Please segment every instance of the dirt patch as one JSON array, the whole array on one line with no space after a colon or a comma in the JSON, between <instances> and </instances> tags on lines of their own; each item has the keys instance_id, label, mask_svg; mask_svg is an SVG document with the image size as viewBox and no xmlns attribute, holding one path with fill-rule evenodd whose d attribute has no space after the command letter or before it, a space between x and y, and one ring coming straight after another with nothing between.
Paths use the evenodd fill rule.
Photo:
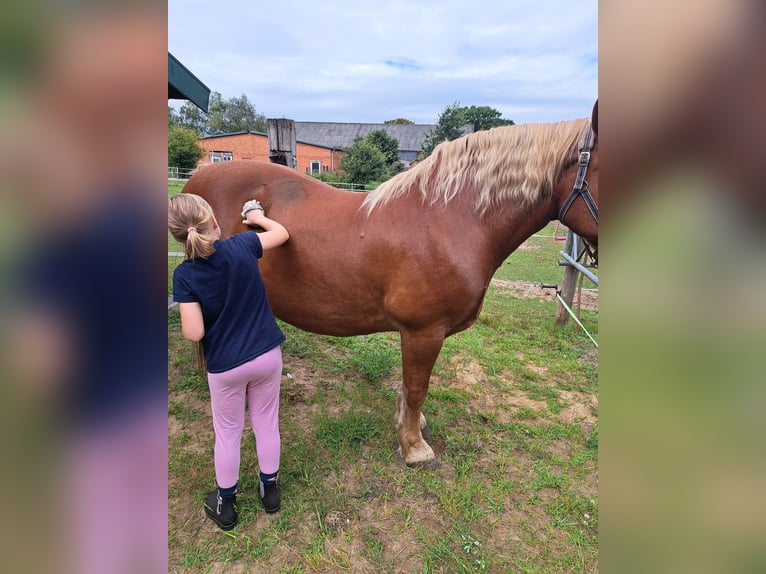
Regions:
<instances>
[{"instance_id":1,"label":"dirt patch","mask_svg":"<svg viewBox=\"0 0 766 574\"><path fill-rule=\"evenodd\" d=\"M555 439L547 448L548 452L562 459L565 459L569 457L573 449L571 442L567 439Z\"/></svg>"},{"instance_id":2,"label":"dirt patch","mask_svg":"<svg viewBox=\"0 0 766 574\"><path fill-rule=\"evenodd\" d=\"M501 372L501 377L509 382L508 386L497 386L488 383L486 374L482 366L475 360L462 355L454 355L449 362L450 367L454 370L456 379L445 383L437 379L434 383L447 385L465 393L468 399L468 407L472 412L493 417L497 421L503 423L518 421L520 413L525 423L534 424L542 423L550 411L547 401L531 399L525 391L513 388L514 373L507 371ZM564 406L558 414L557 419L561 422L569 424L580 424L586 432L590 432L597 421L598 400L597 396L574 391L560 390L558 398ZM548 387L557 387L556 381L548 379L549 375L548 368L529 361L524 364L526 369L539 375L544 379L538 384Z\"/></svg>"},{"instance_id":3,"label":"dirt patch","mask_svg":"<svg viewBox=\"0 0 766 574\"><path fill-rule=\"evenodd\" d=\"M491 538L487 540L486 546L491 549L497 548L501 552L508 555L521 554L528 556L536 556L540 553L537 546L524 541L524 539L528 539L527 533L527 529L531 527L536 527L543 531L545 524L530 524L530 514L518 508L509 508L504 512L506 519L493 528Z\"/></svg>"},{"instance_id":4,"label":"dirt patch","mask_svg":"<svg viewBox=\"0 0 766 574\"><path fill-rule=\"evenodd\" d=\"M315 368L304 364L293 358L285 362L284 369L286 373L282 378L281 383L281 388L282 396L292 402L297 402L302 403L313 397L321 386L321 378Z\"/></svg>"},{"instance_id":5,"label":"dirt patch","mask_svg":"<svg viewBox=\"0 0 766 574\"><path fill-rule=\"evenodd\" d=\"M512 391L506 398L506 403L514 409L510 413L513 420L518 420L518 415L522 414L526 423L533 424L541 419L539 416L532 416L536 413L540 415L545 415L548 411L548 406L546 402L534 400L529 398L517 391Z\"/></svg>"},{"instance_id":6,"label":"dirt patch","mask_svg":"<svg viewBox=\"0 0 766 574\"><path fill-rule=\"evenodd\" d=\"M326 528L331 530L344 528L351 525L351 517L348 512L337 510L331 510L326 514L322 520L322 525Z\"/></svg>"},{"instance_id":7,"label":"dirt patch","mask_svg":"<svg viewBox=\"0 0 766 574\"><path fill-rule=\"evenodd\" d=\"M208 399L204 400L194 393L187 391L176 391L169 400L168 429L168 436L171 441L186 435L195 439L182 442L181 450L195 453L207 452L214 441L214 434Z\"/></svg>"},{"instance_id":8,"label":"dirt patch","mask_svg":"<svg viewBox=\"0 0 766 574\"><path fill-rule=\"evenodd\" d=\"M530 361L525 364L525 368L539 375L547 375L548 371L548 368L544 366L536 364Z\"/></svg>"},{"instance_id":9,"label":"dirt patch","mask_svg":"<svg viewBox=\"0 0 766 574\"><path fill-rule=\"evenodd\" d=\"M486 375L483 368L477 361L459 355L455 355L450 358L449 365L454 370L457 381L455 387L469 392L474 394L479 386L486 383Z\"/></svg>"},{"instance_id":10,"label":"dirt patch","mask_svg":"<svg viewBox=\"0 0 766 574\"><path fill-rule=\"evenodd\" d=\"M259 568L255 568L248 562L243 562L222 562L212 563L209 571L212 574L259 574L267 572Z\"/></svg>"},{"instance_id":11,"label":"dirt patch","mask_svg":"<svg viewBox=\"0 0 766 574\"><path fill-rule=\"evenodd\" d=\"M578 359L581 363L595 367L598 367L598 348L591 348L587 351Z\"/></svg>"},{"instance_id":12,"label":"dirt patch","mask_svg":"<svg viewBox=\"0 0 766 574\"><path fill-rule=\"evenodd\" d=\"M180 435L183 430L183 426L174 415L168 415L168 437L174 437Z\"/></svg>"},{"instance_id":13,"label":"dirt patch","mask_svg":"<svg viewBox=\"0 0 766 574\"><path fill-rule=\"evenodd\" d=\"M557 301L555 289L543 289L540 284L531 283L523 281L515 281L493 278L490 283L516 298L536 298L544 300ZM598 300L599 298L597 290L583 289L578 293L576 291L572 309L576 309L579 303L581 308L592 310L598 309Z\"/></svg>"},{"instance_id":14,"label":"dirt patch","mask_svg":"<svg viewBox=\"0 0 766 574\"><path fill-rule=\"evenodd\" d=\"M588 395L575 391L560 391L560 400L567 405L562 408L558 416L561 422L572 424L579 423L585 432L590 432L594 427L597 420L598 402L598 398L596 394Z\"/></svg>"},{"instance_id":15,"label":"dirt patch","mask_svg":"<svg viewBox=\"0 0 766 574\"><path fill-rule=\"evenodd\" d=\"M463 392L468 396L467 408L472 412L485 416L490 416L499 422L504 423L511 422L518 407L508 400L508 396L499 389L489 384L484 369L476 360L460 355L454 355L449 362L450 367L454 370L456 379L443 384ZM437 438L431 446L439 454L436 449L442 447Z\"/></svg>"}]
</instances>

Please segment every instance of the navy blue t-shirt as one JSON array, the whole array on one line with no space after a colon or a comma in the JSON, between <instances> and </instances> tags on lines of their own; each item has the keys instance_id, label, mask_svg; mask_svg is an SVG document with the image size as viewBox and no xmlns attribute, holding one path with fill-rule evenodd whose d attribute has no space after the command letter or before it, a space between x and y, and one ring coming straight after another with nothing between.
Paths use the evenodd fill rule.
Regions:
<instances>
[{"instance_id":1,"label":"navy blue t-shirt","mask_svg":"<svg viewBox=\"0 0 766 574\"><path fill-rule=\"evenodd\" d=\"M258 234L249 230L214 243L215 252L206 259L185 260L175 269L173 277L173 298L177 303L199 302L202 308L205 331L202 344L208 372L219 373L232 369L265 353L282 343L285 337L277 324L269 305L257 261L264 254Z\"/></svg>"},{"instance_id":2,"label":"navy blue t-shirt","mask_svg":"<svg viewBox=\"0 0 766 574\"><path fill-rule=\"evenodd\" d=\"M126 186L117 190L102 190L102 195L90 211L81 215L81 225L72 230L41 234L31 250L23 252L19 272L14 276L22 303L32 309L51 309L72 338L73 353L71 370L63 375L61 400L65 417L80 432L120 425L133 413L142 412L147 405L167 404L167 355L165 351L167 329L162 299L157 296L157 274L149 271L156 268L158 229L156 201L142 201L150 195L136 186Z\"/></svg>"}]
</instances>

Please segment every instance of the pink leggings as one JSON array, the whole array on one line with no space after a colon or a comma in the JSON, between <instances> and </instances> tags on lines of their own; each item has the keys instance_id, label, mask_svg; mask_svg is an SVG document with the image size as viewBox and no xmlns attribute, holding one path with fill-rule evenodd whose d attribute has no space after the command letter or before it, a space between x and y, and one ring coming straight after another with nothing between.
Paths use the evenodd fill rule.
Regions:
<instances>
[{"instance_id":1,"label":"pink leggings","mask_svg":"<svg viewBox=\"0 0 766 574\"><path fill-rule=\"evenodd\" d=\"M260 471L267 474L279 471L280 455L280 436L278 420L279 400L282 365L281 347L277 347L242 365L221 373L208 373L208 381L210 390L215 441L214 455L216 478L219 488L229 488L238 482L240 459L240 445L245 425L245 401L249 405L250 419L256 442L256 449Z\"/></svg>"}]
</instances>

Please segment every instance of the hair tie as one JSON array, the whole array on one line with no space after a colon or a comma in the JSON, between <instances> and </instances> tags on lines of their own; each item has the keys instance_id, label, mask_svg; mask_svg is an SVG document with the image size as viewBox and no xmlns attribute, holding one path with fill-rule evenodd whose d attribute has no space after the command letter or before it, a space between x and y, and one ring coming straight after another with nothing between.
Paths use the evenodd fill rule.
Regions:
<instances>
[{"instance_id":1,"label":"hair tie","mask_svg":"<svg viewBox=\"0 0 766 574\"><path fill-rule=\"evenodd\" d=\"M191 226L187 228L187 235L192 231L197 231L197 228L193 226Z\"/></svg>"}]
</instances>

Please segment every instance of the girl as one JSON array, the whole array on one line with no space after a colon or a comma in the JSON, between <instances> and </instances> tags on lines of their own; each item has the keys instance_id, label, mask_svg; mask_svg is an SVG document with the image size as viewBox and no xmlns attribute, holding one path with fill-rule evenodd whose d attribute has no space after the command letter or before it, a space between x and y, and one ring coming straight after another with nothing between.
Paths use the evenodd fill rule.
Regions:
<instances>
[{"instance_id":1,"label":"girl","mask_svg":"<svg viewBox=\"0 0 766 574\"><path fill-rule=\"evenodd\" d=\"M278 415L282 361L280 345L285 340L269 306L257 262L265 250L281 246L290 236L281 224L266 217L258 201L247 202L242 212L243 222L264 232L245 231L222 241L220 228L209 204L198 195L179 194L168 201L168 228L175 239L184 244L186 257L173 274L173 296L179 307L182 334L185 338L202 344L210 391L215 440L214 459L218 489L210 493L204 504L206 514L223 530L231 530L237 523L236 497L240 460L240 444L245 422L245 402L249 404L250 420L255 437L260 473L260 497L266 512L277 512L280 507L280 491L278 481L280 446Z\"/></svg>"}]
</instances>

